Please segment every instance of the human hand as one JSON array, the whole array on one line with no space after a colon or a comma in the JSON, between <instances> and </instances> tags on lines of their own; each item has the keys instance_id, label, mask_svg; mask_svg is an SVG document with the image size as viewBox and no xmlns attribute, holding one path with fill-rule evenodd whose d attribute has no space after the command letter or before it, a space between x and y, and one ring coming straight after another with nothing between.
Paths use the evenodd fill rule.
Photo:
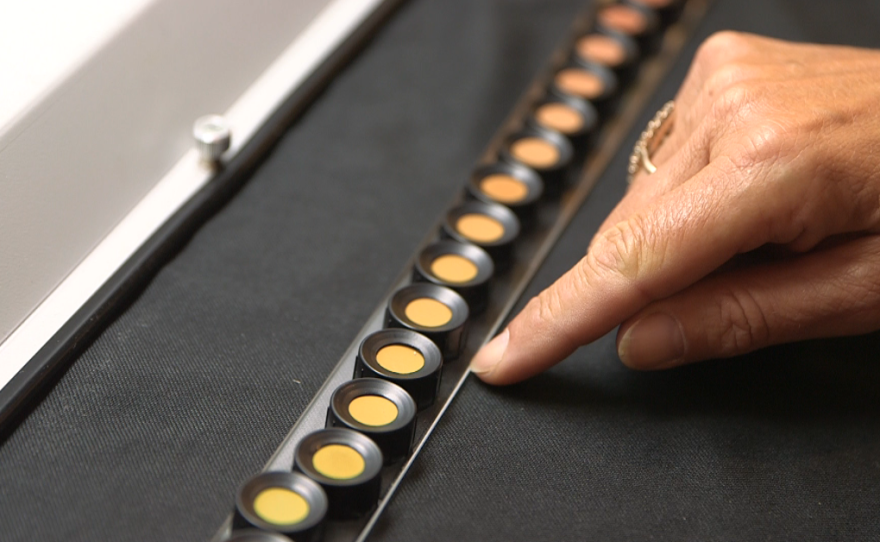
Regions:
<instances>
[{"instance_id":1,"label":"human hand","mask_svg":"<svg viewBox=\"0 0 880 542\"><path fill-rule=\"evenodd\" d=\"M488 384L509 384L535 375L620 325L617 342L620 359L636 370L666 368L700 360L738 355L769 345L812 338L858 334L880 329L880 140L880 52L854 48L790 43L752 35L724 32L712 36L702 45L678 94L671 133L652 156L657 172L637 174L628 192L601 227L584 258L525 307L472 361L471 369Z\"/></svg>"}]
</instances>

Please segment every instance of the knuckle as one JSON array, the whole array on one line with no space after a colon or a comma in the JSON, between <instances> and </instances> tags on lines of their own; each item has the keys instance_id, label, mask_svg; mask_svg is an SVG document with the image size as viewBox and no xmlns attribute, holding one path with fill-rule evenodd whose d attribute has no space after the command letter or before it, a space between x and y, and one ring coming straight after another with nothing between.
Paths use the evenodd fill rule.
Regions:
<instances>
[{"instance_id":1,"label":"knuckle","mask_svg":"<svg viewBox=\"0 0 880 542\"><path fill-rule=\"evenodd\" d=\"M642 255L646 252L647 242L642 220L637 217L632 217L626 221L620 222L609 228L600 234L593 248L579 266L582 276L597 275L602 276L610 273L620 275L630 279L634 279L639 276L642 265Z\"/></svg>"},{"instance_id":2,"label":"knuckle","mask_svg":"<svg viewBox=\"0 0 880 542\"><path fill-rule=\"evenodd\" d=\"M750 126L744 135L740 144L731 157L735 165L741 168L746 169L779 159L782 154L786 140L785 130L778 126L770 123L764 123L754 126Z\"/></svg>"},{"instance_id":3,"label":"knuckle","mask_svg":"<svg viewBox=\"0 0 880 542\"><path fill-rule=\"evenodd\" d=\"M578 291L588 291L596 286L595 281L598 269L594 265L590 257L589 253L578 261L569 274L571 278L570 282L572 288Z\"/></svg>"},{"instance_id":4,"label":"knuckle","mask_svg":"<svg viewBox=\"0 0 880 542\"><path fill-rule=\"evenodd\" d=\"M554 342L567 348L575 349L580 343L579 339L567 325L561 325L568 320L570 316L566 311L572 307L565 302L567 294L555 285L544 290L528 302L524 311L531 316L523 321L514 320L520 329L511 331L512 335L520 332L530 335L537 333L554 338Z\"/></svg>"},{"instance_id":5,"label":"knuckle","mask_svg":"<svg viewBox=\"0 0 880 542\"><path fill-rule=\"evenodd\" d=\"M698 48L695 58L695 63L701 64L714 65L725 59L744 51L748 44L746 36L744 34L734 31L726 30L716 32L709 36Z\"/></svg>"},{"instance_id":6,"label":"knuckle","mask_svg":"<svg viewBox=\"0 0 880 542\"><path fill-rule=\"evenodd\" d=\"M725 357L748 352L769 343L770 330L767 318L761 306L754 297L746 290L729 290L721 295L718 300L718 321L720 326L714 339L717 344L711 345L716 352Z\"/></svg>"},{"instance_id":7,"label":"knuckle","mask_svg":"<svg viewBox=\"0 0 880 542\"><path fill-rule=\"evenodd\" d=\"M544 290L529 301L524 311L530 315L530 318L526 321L520 323L527 328L528 333L533 333L537 330L541 330L546 333L550 329L555 329L559 326L557 324L565 319L565 305L563 301L563 296L557 287L551 287ZM559 337L559 331L553 333L561 340L567 341L567 337Z\"/></svg>"},{"instance_id":8,"label":"knuckle","mask_svg":"<svg viewBox=\"0 0 880 542\"><path fill-rule=\"evenodd\" d=\"M712 98L712 117L718 122L727 124L733 121L747 116L755 99L755 91L752 85L744 81L737 81L739 82L729 84L721 91Z\"/></svg>"},{"instance_id":9,"label":"knuckle","mask_svg":"<svg viewBox=\"0 0 880 542\"><path fill-rule=\"evenodd\" d=\"M727 89L737 85L751 80L758 76L759 68L751 65L740 62L731 62L723 65L714 71L707 79L704 90L710 98L723 95ZM740 95L735 95L727 98L733 98L738 99L744 97ZM738 92L741 94L742 90Z\"/></svg>"},{"instance_id":10,"label":"knuckle","mask_svg":"<svg viewBox=\"0 0 880 542\"><path fill-rule=\"evenodd\" d=\"M711 115L707 122L709 127L726 126L726 130L714 130L716 140L713 145L718 143L721 138L725 139L729 157L736 166L743 169L748 169L761 164L779 159L796 138L798 130L798 126L789 126L787 120L783 117L763 115L762 110L767 109L766 104L762 105L762 94L758 84L746 81L732 84L720 93L713 102Z\"/></svg>"}]
</instances>

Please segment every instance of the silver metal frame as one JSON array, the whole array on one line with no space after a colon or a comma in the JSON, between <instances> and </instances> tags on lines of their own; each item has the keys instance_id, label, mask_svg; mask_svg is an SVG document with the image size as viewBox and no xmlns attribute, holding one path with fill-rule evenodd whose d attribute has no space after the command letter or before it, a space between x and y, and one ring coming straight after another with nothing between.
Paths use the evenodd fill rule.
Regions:
<instances>
[{"instance_id":1,"label":"silver metal frame","mask_svg":"<svg viewBox=\"0 0 880 542\"><path fill-rule=\"evenodd\" d=\"M201 161L191 139L192 122L205 113L220 112L232 129L232 141L220 162L233 158L285 99L304 83L364 21L389 0L265 0L258 4L228 0L155 0L57 87L0 133L0 242L0 388L4 387L157 229L213 178L213 167Z\"/></svg>"}]
</instances>

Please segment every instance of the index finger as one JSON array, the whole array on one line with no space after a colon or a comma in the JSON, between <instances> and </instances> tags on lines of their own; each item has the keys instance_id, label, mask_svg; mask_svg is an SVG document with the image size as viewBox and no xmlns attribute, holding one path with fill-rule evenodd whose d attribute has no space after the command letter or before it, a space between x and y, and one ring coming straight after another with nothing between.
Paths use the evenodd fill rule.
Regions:
<instances>
[{"instance_id":1,"label":"index finger","mask_svg":"<svg viewBox=\"0 0 880 542\"><path fill-rule=\"evenodd\" d=\"M529 302L502 333L483 348L472 361L471 369L483 380L495 384L510 384L537 374L567 357L579 346L596 340L651 302L668 296L694 283L736 255L772 241L783 229L766 217L786 216L785 209L792 205L790 186L764 178L754 183L744 182L751 172L765 178L768 169L741 170L726 160L706 166L693 178L660 198L648 208L599 234L587 255L551 286Z\"/></svg>"}]
</instances>

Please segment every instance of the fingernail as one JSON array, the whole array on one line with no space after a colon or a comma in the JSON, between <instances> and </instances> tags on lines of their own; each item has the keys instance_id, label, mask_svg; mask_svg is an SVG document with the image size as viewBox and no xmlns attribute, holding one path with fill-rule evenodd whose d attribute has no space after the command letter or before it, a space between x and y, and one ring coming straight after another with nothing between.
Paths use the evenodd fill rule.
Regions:
<instances>
[{"instance_id":1,"label":"fingernail","mask_svg":"<svg viewBox=\"0 0 880 542\"><path fill-rule=\"evenodd\" d=\"M471 361L470 370L479 375L487 374L494 370L502 359L506 350L509 340L509 330L505 329L502 333L497 336L488 343L484 345Z\"/></svg>"},{"instance_id":2,"label":"fingernail","mask_svg":"<svg viewBox=\"0 0 880 542\"><path fill-rule=\"evenodd\" d=\"M618 354L623 363L630 367L644 369L654 369L674 365L683 358L685 351L685 344L681 327L676 319L665 313L654 313L639 320L625 332L618 345Z\"/></svg>"}]
</instances>

